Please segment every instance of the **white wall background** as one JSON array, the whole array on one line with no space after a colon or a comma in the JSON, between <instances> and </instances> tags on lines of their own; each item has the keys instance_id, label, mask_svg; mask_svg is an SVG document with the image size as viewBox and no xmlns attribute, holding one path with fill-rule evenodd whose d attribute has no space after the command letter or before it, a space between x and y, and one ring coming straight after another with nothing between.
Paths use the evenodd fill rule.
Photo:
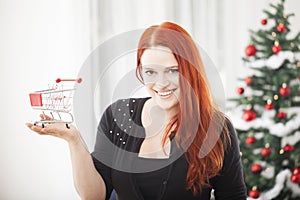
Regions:
<instances>
[{"instance_id":1,"label":"white wall background","mask_svg":"<svg viewBox=\"0 0 300 200\"><path fill-rule=\"evenodd\" d=\"M142 0L129 4L125 1L50 0L0 0L0 89L1 93L0 104L1 108L0 125L0 200L54 200L79 199L73 187L72 172L67 143L58 139L37 135L27 129L24 124L36 118L37 112L31 109L28 96L30 92L44 88L58 77L75 77L91 50L113 35L134 29L141 28L167 20L175 21L187 28L195 38L204 47L215 62L221 75L227 96L233 96L236 85L235 80L244 71L241 60L249 38L248 31L249 27L255 29L260 26L260 20L264 17L261 11L268 6L271 0L226 0L222 1L212 0L205 0L193 1L194 5L202 6L201 12L187 12L194 9L179 1ZM300 13L298 9L300 5L299 0L287 0L286 10L297 15L291 20L292 30L296 32L300 31ZM96 4L102 6L102 10L107 10L107 13L102 13L98 22L90 21L90 17L97 15L94 7L89 7ZM185 10L176 15L171 10L170 4L178 11ZM131 22L125 20L128 15L136 20ZM128 12L133 5L137 12ZM197 19L197 25L192 23L191 18ZM110 24L110 19L118 22ZM192 17L187 13L193 13Z\"/></svg>"}]
</instances>

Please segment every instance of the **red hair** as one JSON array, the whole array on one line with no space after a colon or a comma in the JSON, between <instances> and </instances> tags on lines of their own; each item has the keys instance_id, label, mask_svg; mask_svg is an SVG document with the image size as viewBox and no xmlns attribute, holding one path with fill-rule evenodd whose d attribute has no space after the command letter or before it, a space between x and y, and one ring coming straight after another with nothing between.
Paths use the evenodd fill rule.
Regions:
<instances>
[{"instance_id":1,"label":"red hair","mask_svg":"<svg viewBox=\"0 0 300 200\"><path fill-rule=\"evenodd\" d=\"M178 145L182 147L185 151L185 157L189 165L186 179L187 181L187 189L191 189L195 196L204 187L210 187L209 179L217 175L221 169L223 164L224 154L226 144L229 139L228 129L224 125L225 117L217 108L213 101L209 88L204 68L198 49L191 36L181 27L176 24L170 22L166 22L158 26L152 26L145 30L141 37L138 45L136 74L139 79L143 81L142 73L141 58L145 50L152 47L163 46L168 47L173 53L178 63L180 92L180 106L178 106L178 112L169 123L161 145L165 145L172 127L175 127L175 139ZM221 138L219 133L226 133L221 135Z\"/></svg>"}]
</instances>

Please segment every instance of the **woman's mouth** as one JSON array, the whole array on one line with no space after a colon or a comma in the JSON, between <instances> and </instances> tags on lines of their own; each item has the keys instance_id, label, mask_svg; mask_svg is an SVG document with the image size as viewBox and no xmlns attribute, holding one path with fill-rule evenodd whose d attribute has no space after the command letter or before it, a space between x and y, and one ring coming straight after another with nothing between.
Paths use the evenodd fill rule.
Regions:
<instances>
[{"instance_id":1,"label":"woman's mouth","mask_svg":"<svg viewBox=\"0 0 300 200\"><path fill-rule=\"evenodd\" d=\"M163 98L167 98L173 94L173 92L177 89L172 89L172 90L158 91L154 90L156 93L157 94L161 97Z\"/></svg>"}]
</instances>

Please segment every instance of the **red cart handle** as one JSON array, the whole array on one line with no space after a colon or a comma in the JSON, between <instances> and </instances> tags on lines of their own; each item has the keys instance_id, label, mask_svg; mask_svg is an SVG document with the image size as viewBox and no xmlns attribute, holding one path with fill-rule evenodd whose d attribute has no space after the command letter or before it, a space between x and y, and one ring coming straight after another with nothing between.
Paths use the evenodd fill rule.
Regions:
<instances>
[{"instance_id":1,"label":"red cart handle","mask_svg":"<svg viewBox=\"0 0 300 200\"><path fill-rule=\"evenodd\" d=\"M59 83L63 81L76 81L77 83L81 83L82 82L82 78L74 79L65 79L57 78L56 81L56 83Z\"/></svg>"}]
</instances>

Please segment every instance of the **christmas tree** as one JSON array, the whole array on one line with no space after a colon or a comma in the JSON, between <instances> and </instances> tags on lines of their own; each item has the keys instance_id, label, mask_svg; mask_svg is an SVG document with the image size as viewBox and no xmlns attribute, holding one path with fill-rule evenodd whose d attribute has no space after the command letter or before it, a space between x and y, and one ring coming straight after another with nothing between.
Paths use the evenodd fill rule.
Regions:
<instances>
[{"instance_id":1,"label":"christmas tree","mask_svg":"<svg viewBox=\"0 0 300 200\"><path fill-rule=\"evenodd\" d=\"M240 142L241 156L244 169L244 177L247 188L249 199L254 199L269 200L273 199L280 200L288 199L289 200L300 199L300 32L294 36L290 36L290 26L289 19L295 14L286 14L284 8L285 0L281 0L276 4L270 4L269 10L263 10L264 16L259 25L260 29L256 31L250 30L250 41L245 49L244 64L251 72L247 77L240 78L238 82L237 97L229 100L235 104L235 108L228 113L236 128Z\"/></svg>"}]
</instances>

